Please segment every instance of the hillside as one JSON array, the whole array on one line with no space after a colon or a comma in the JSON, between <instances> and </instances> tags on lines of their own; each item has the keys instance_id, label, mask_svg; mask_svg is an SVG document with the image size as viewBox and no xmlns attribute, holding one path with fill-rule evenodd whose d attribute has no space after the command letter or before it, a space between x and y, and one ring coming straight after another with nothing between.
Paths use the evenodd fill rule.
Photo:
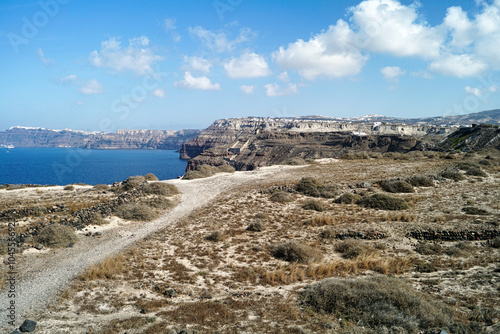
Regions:
<instances>
[{"instance_id":1,"label":"hillside","mask_svg":"<svg viewBox=\"0 0 500 334\"><path fill-rule=\"evenodd\" d=\"M69 129L59 130L46 129L42 128L18 127L12 127L7 130L0 133L0 145L12 145L16 147L65 147L95 149L157 149L176 150L180 148L182 144L196 137L201 132L198 130L183 130L177 131L155 130L119 130L115 133L93 132L87 132Z\"/></svg>"}]
</instances>

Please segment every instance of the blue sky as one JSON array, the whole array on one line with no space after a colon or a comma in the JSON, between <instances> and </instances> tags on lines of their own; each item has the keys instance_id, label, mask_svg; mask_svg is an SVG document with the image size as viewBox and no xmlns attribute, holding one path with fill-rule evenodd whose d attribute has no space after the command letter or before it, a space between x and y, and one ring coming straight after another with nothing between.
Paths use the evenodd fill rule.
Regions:
<instances>
[{"instance_id":1,"label":"blue sky","mask_svg":"<svg viewBox=\"0 0 500 334\"><path fill-rule=\"evenodd\" d=\"M500 0L438 1L422 0L417 2L400 0L330 1L209 0L205 1L41 0L2 0L0 6L0 131L16 125L112 132L121 128L175 129L208 127L214 119L234 117L321 115L337 117L350 117L371 114L404 117L417 117L462 114L500 108Z\"/></svg>"}]
</instances>

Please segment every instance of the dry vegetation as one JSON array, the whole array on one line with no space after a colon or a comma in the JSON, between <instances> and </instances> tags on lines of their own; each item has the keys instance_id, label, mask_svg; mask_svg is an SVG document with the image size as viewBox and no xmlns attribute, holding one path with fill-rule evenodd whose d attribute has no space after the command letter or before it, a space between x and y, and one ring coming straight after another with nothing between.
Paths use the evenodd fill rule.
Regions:
<instances>
[{"instance_id":1,"label":"dry vegetation","mask_svg":"<svg viewBox=\"0 0 500 334\"><path fill-rule=\"evenodd\" d=\"M343 160L281 171L289 176L286 182L267 181L221 195L218 200L140 242L131 249L87 270L47 311L38 313L39 329L44 333L77 329L92 333L169 333L174 329L193 329L205 334L217 330L221 333L403 333L493 333L498 330L499 310L498 280L500 273L498 240L446 241L423 241L408 237L410 231L468 231L498 230L500 214L499 156L495 155L484 164L486 153L478 153L471 158L458 154L452 158L432 152L419 155L346 155ZM384 235L379 239L366 239L371 235ZM462 210L467 207L485 211Z\"/></svg>"}]
</instances>

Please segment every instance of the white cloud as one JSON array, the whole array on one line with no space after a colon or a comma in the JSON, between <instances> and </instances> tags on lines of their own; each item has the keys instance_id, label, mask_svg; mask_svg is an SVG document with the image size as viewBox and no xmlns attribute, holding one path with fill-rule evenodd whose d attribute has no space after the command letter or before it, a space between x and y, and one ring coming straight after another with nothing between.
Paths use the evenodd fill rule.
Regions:
<instances>
[{"instance_id":1,"label":"white cloud","mask_svg":"<svg viewBox=\"0 0 500 334\"><path fill-rule=\"evenodd\" d=\"M249 40L255 36L255 34L252 30L247 28L241 29L239 35L235 39L231 40L227 37L225 33L221 31L217 32L213 32L204 28L200 26L194 27L189 27L189 31L190 35L197 38L201 41L204 46L214 51L222 53L223 52L232 51L235 47L237 45Z\"/></svg>"},{"instance_id":2,"label":"white cloud","mask_svg":"<svg viewBox=\"0 0 500 334\"><path fill-rule=\"evenodd\" d=\"M61 84L77 84L79 81L77 76L75 75L68 75L68 76L60 78L54 78L54 82Z\"/></svg>"},{"instance_id":3,"label":"white cloud","mask_svg":"<svg viewBox=\"0 0 500 334\"><path fill-rule=\"evenodd\" d=\"M264 57L255 53L250 53L248 52L237 58L232 58L223 65L229 78L252 78L263 77L267 76L271 74L269 67Z\"/></svg>"},{"instance_id":4,"label":"white cloud","mask_svg":"<svg viewBox=\"0 0 500 334\"><path fill-rule=\"evenodd\" d=\"M197 77L193 77L190 72L185 72L184 79L180 81L175 82L174 86L179 89L196 90L220 90L220 84L216 83L212 83L210 79L205 76Z\"/></svg>"},{"instance_id":5,"label":"white cloud","mask_svg":"<svg viewBox=\"0 0 500 334\"><path fill-rule=\"evenodd\" d=\"M94 50L90 55L90 63L96 67L107 67L121 72L129 70L141 75L152 72L152 66L158 61L164 58L156 54L148 47L149 43L149 39L145 36L141 36L141 37L130 39L128 47L122 47L120 41L116 38L111 38L108 40L101 43L101 51Z\"/></svg>"},{"instance_id":6,"label":"white cloud","mask_svg":"<svg viewBox=\"0 0 500 334\"><path fill-rule=\"evenodd\" d=\"M38 48L37 53L40 60L44 66L48 67L54 64L55 63L53 59L46 58L42 49L40 48Z\"/></svg>"},{"instance_id":7,"label":"white cloud","mask_svg":"<svg viewBox=\"0 0 500 334\"><path fill-rule=\"evenodd\" d=\"M284 82L286 82L290 81L290 79L288 73L285 71L281 72L278 76L278 79Z\"/></svg>"},{"instance_id":8,"label":"white cloud","mask_svg":"<svg viewBox=\"0 0 500 334\"><path fill-rule=\"evenodd\" d=\"M264 86L266 90L266 95L269 97L274 97L288 95L294 94L298 93L297 85L295 84L288 84L287 88L282 88L276 83L272 83L274 84L267 84Z\"/></svg>"},{"instance_id":9,"label":"white cloud","mask_svg":"<svg viewBox=\"0 0 500 334\"><path fill-rule=\"evenodd\" d=\"M368 57L362 54L360 50L351 48L351 44L355 37L354 33L345 21L339 20L336 25L330 26L328 30L313 37L307 42L300 39L293 43L289 44L287 48L280 47L278 51L274 53L274 58L281 67L295 69L300 75L309 80L313 80L319 76L325 76L331 78L336 78L355 75L359 73L365 64Z\"/></svg>"},{"instance_id":10,"label":"white cloud","mask_svg":"<svg viewBox=\"0 0 500 334\"><path fill-rule=\"evenodd\" d=\"M481 60L474 56L463 54L461 55L450 55L444 56L432 62L429 66L429 70L436 72L446 75L462 78L463 77L472 77L477 76L484 72L489 66Z\"/></svg>"},{"instance_id":11,"label":"white cloud","mask_svg":"<svg viewBox=\"0 0 500 334\"><path fill-rule=\"evenodd\" d=\"M422 70L420 71L415 71L410 74L413 76L420 77L426 79L431 79L434 77L427 71Z\"/></svg>"},{"instance_id":12,"label":"white cloud","mask_svg":"<svg viewBox=\"0 0 500 334\"><path fill-rule=\"evenodd\" d=\"M83 101L78 101L74 103L78 106L84 106L85 104L85 102Z\"/></svg>"},{"instance_id":13,"label":"white cloud","mask_svg":"<svg viewBox=\"0 0 500 334\"><path fill-rule=\"evenodd\" d=\"M239 87L241 91L245 94L252 94L254 92L255 86L251 85L242 85Z\"/></svg>"},{"instance_id":14,"label":"white cloud","mask_svg":"<svg viewBox=\"0 0 500 334\"><path fill-rule=\"evenodd\" d=\"M400 76L406 75L406 71L397 66L388 66L381 69L381 72L387 81L398 81Z\"/></svg>"},{"instance_id":15,"label":"white cloud","mask_svg":"<svg viewBox=\"0 0 500 334\"><path fill-rule=\"evenodd\" d=\"M80 92L85 95L100 94L104 92L104 90L102 86L97 79L93 79L83 84L80 88Z\"/></svg>"},{"instance_id":16,"label":"white cloud","mask_svg":"<svg viewBox=\"0 0 500 334\"><path fill-rule=\"evenodd\" d=\"M488 93L492 93L496 92L498 88L496 85L493 85L488 88L482 88L484 89L476 88L475 88L468 86L465 87L465 91L470 94L480 97Z\"/></svg>"},{"instance_id":17,"label":"white cloud","mask_svg":"<svg viewBox=\"0 0 500 334\"><path fill-rule=\"evenodd\" d=\"M197 71L206 74L210 72L213 65L207 60L203 58L194 56L190 57L188 56L184 56L184 60L185 64L183 68L188 70L189 71Z\"/></svg>"},{"instance_id":18,"label":"white cloud","mask_svg":"<svg viewBox=\"0 0 500 334\"><path fill-rule=\"evenodd\" d=\"M160 98L164 98L165 96L166 95L164 90L160 88L155 89L152 93L153 96Z\"/></svg>"},{"instance_id":19,"label":"white cloud","mask_svg":"<svg viewBox=\"0 0 500 334\"><path fill-rule=\"evenodd\" d=\"M417 14L417 5L405 6L396 0L366 0L356 6L351 8L352 20L359 29L358 35L354 45L374 52L387 53L400 57L415 56L419 56L426 59L439 56L441 46L446 38L446 34L436 27L430 26Z\"/></svg>"}]
</instances>

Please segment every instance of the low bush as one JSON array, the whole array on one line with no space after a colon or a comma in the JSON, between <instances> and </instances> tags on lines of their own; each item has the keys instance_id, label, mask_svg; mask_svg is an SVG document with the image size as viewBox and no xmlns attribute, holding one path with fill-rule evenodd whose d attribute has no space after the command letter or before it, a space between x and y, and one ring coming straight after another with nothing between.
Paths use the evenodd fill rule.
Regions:
<instances>
[{"instance_id":1,"label":"low bush","mask_svg":"<svg viewBox=\"0 0 500 334\"><path fill-rule=\"evenodd\" d=\"M288 193L284 192L278 192L271 195L270 200L274 202L283 203L285 203L290 202L294 200L292 196Z\"/></svg>"},{"instance_id":2,"label":"low bush","mask_svg":"<svg viewBox=\"0 0 500 334\"><path fill-rule=\"evenodd\" d=\"M440 245L436 243L421 243L415 247L415 251L422 255L438 255L444 253L445 249Z\"/></svg>"},{"instance_id":3,"label":"low bush","mask_svg":"<svg viewBox=\"0 0 500 334\"><path fill-rule=\"evenodd\" d=\"M488 245L493 248L500 248L500 237L496 237L496 238L488 242Z\"/></svg>"},{"instance_id":4,"label":"low bush","mask_svg":"<svg viewBox=\"0 0 500 334\"><path fill-rule=\"evenodd\" d=\"M462 211L466 213L466 214L473 215L488 215L489 213L489 212L483 209L478 208L474 207L466 207L462 208Z\"/></svg>"},{"instance_id":5,"label":"low bush","mask_svg":"<svg viewBox=\"0 0 500 334\"><path fill-rule=\"evenodd\" d=\"M229 165L223 165L216 167L208 165L198 165L195 170L187 171L183 177L183 179L188 180L196 179L200 178L204 178L212 176L220 172L232 173L235 172L235 168Z\"/></svg>"},{"instance_id":6,"label":"low bush","mask_svg":"<svg viewBox=\"0 0 500 334\"><path fill-rule=\"evenodd\" d=\"M437 327L448 326L452 321L452 312L441 302L415 290L411 285L400 279L387 276L377 276L368 278L346 279L332 278L310 285L302 291L300 297L302 304L310 307L317 312L343 316L346 321L361 323L373 329L395 329L399 327L398 333L401 333L401 327L409 333L414 333Z\"/></svg>"},{"instance_id":7,"label":"low bush","mask_svg":"<svg viewBox=\"0 0 500 334\"><path fill-rule=\"evenodd\" d=\"M335 246L335 250L340 253L342 253L342 257L349 259L354 259L360 256L366 256L371 254L375 252L375 248L368 244L362 241L358 240L346 240L339 243Z\"/></svg>"},{"instance_id":8,"label":"low bush","mask_svg":"<svg viewBox=\"0 0 500 334\"><path fill-rule=\"evenodd\" d=\"M466 175L475 176L485 177L488 175L483 171L482 170L480 164L475 162L468 161L464 161L456 164L455 167L460 170L466 171Z\"/></svg>"},{"instance_id":9,"label":"low bush","mask_svg":"<svg viewBox=\"0 0 500 334\"><path fill-rule=\"evenodd\" d=\"M371 196L363 199L357 203L364 207L383 210L404 210L409 209L408 203L402 199L383 194L375 194Z\"/></svg>"},{"instance_id":10,"label":"low bush","mask_svg":"<svg viewBox=\"0 0 500 334\"><path fill-rule=\"evenodd\" d=\"M404 181L381 181L380 184L381 187L384 191L392 193L413 193L414 189L412 185Z\"/></svg>"},{"instance_id":11,"label":"low bush","mask_svg":"<svg viewBox=\"0 0 500 334\"><path fill-rule=\"evenodd\" d=\"M152 194L166 196L172 196L180 193L177 187L174 185L166 183L158 182L154 182L152 183L148 183L148 184L144 186L144 192L148 194Z\"/></svg>"},{"instance_id":12,"label":"low bush","mask_svg":"<svg viewBox=\"0 0 500 334\"><path fill-rule=\"evenodd\" d=\"M491 166L493 165L491 161L489 160L480 160L478 163L484 166Z\"/></svg>"},{"instance_id":13,"label":"low bush","mask_svg":"<svg viewBox=\"0 0 500 334\"><path fill-rule=\"evenodd\" d=\"M214 231L205 237L206 240L214 242L219 242L224 240L225 239L225 235L221 232L219 231Z\"/></svg>"},{"instance_id":14,"label":"low bush","mask_svg":"<svg viewBox=\"0 0 500 334\"><path fill-rule=\"evenodd\" d=\"M91 189L98 191L105 191L109 190L109 186L105 184L98 184L92 187L94 188Z\"/></svg>"},{"instance_id":15,"label":"low bush","mask_svg":"<svg viewBox=\"0 0 500 334\"><path fill-rule=\"evenodd\" d=\"M295 242L286 242L272 247L271 251L271 255L276 258L282 260L290 262L307 263L320 260L322 257L318 250L309 246Z\"/></svg>"},{"instance_id":16,"label":"low bush","mask_svg":"<svg viewBox=\"0 0 500 334\"><path fill-rule=\"evenodd\" d=\"M333 203L344 204L354 204L360 201L363 198L359 195L350 193L345 193L333 201L335 202Z\"/></svg>"},{"instance_id":17,"label":"low bush","mask_svg":"<svg viewBox=\"0 0 500 334\"><path fill-rule=\"evenodd\" d=\"M233 173L235 172L235 168L233 166L227 165L222 165L217 167L217 171L215 172L228 173Z\"/></svg>"},{"instance_id":18,"label":"low bush","mask_svg":"<svg viewBox=\"0 0 500 334\"><path fill-rule=\"evenodd\" d=\"M138 187L146 183L146 180L144 176L131 176L126 180L122 182L121 189L119 190L125 191L129 191Z\"/></svg>"},{"instance_id":19,"label":"low bush","mask_svg":"<svg viewBox=\"0 0 500 334\"><path fill-rule=\"evenodd\" d=\"M119 217L126 220L141 221L150 221L155 219L159 216L157 212L144 204L127 203L129 204L123 204L118 207L115 214Z\"/></svg>"},{"instance_id":20,"label":"low bush","mask_svg":"<svg viewBox=\"0 0 500 334\"><path fill-rule=\"evenodd\" d=\"M412 176L408 181L409 184L415 187L433 187L434 185L433 181L428 177L424 176Z\"/></svg>"},{"instance_id":21,"label":"low bush","mask_svg":"<svg viewBox=\"0 0 500 334\"><path fill-rule=\"evenodd\" d=\"M321 196L320 195L319 187L320 189L323 185L316 179L312 177L303 177L296 186L296 190L301 193L307 196L317 197Z\"/></svg>"},{"instance_id":22,"label":"low bush","mask_svg":"<svg viewBox=\"0 0 500 334\"><path fill-rule=\"evenodd\" d=\"M289 165L305 165L307 164L305 160L302 158L298 157L294 157L286 161L286 164Z\"/></svg>"},{"instance_id":23,"label":"low bush","mask_svg":"<svg viewBox=\"0 0 500 334\"><path fill-rule=\"evenodd\" d=\"M312 210L320 212L324 211L324 206L323 202L316 200L310 200L303 205L302 208L306 210Z\"/></svg>"},{"instance_id":24,"label":"low bush","mask_svg":"<svg viewBox=\"0 0 500 334\"><path fill-rule=\"evenodd\" d=\"M340 159L348 160L352 160L369 159L370 157L368 153L364 151L348 151L350 152L346 152L340 155Z\"/></svg>"},{"instance_id":25,"label":"low bush","mask_svg":"<svg viewBox=\"0 0 500 334\"><path fill-rule=\"evenodd\" d=\"M472 254L476 252L476 248L471 242L467 241L463 242L461 242L451 247L446 250L446 254L450 256L457 257L468 257L472 255Z\"/></svg>"},{"instance_id":26,"label":"low bush","mask_svg":"<svg viewBox=\"0 0 500 334\"><path fill-rule=\"evenodd\" d=\"M63 190L67 191L71 191L75 190L75 187L72 185L66 185Z\"/></svg>"},{"instance_id":27,"label":"low bush","mask_svg":"<svg viewBox=\"0 0 500 334\"><path fill-rule=\"evenodd\" d=\"M260 232L265 230L265 225L263 223L259 222L253 222L248 226L246 230L256 232Z\"/></svg>"},{"instance_id":28,"label":"low bush","mask_svg":"<svg viewBox=\"0 0 500 334\"><path fill-rule=\"evenodd\" d=\"M74 231L71 227L64 225L56 224L52 224L42 229L39 233L36 239L38 242L48 247L57 248L61 247L65 247L72 243L76 242L78 239Z\"/></svg>"},{"instance_id":29,"label":"low bush","mask_svg":"<svg viewBox=\"0 0 500 334\"><path fill-rule=\"evenodd\" d=\"M92 215L92 219L91 223L95 225L105 225L110 223L110 221L103 218L101 214L97 212Z\"/></svg>"},{"instance_id":30,"label":"low bush","mask_svg":"<svg viewBox=\"0 0 500 334\"><path fill-rule=\"evenodd\" d=\"M146 181L159 181L159 180L153 173L149 173L144 176Z\"/></svg>"},{"instance_id":31,"label":"low bush","mask_svg":"<svg viewBox=\"0 0 500 334\"><path fill-rule=\"evenodd\" d=\"M148 198L141 201L141 203L153 208L160 210L165 210L173 208L175 206L175 202L169 199L162 196L157 196L149 198Z\"/></svg>"},{"instance_id":32,"label":"low bush","mask_svg":"<svg viewBox=\"0 0 500 334\"><path fill-rule=\"evenodd\" d=\"M459 172L455 170L445 170L446 171L442 171L440 174L443 178L450 179L456 181L460 181L465 179L465 177Z\"/></svg>"}]
</instances>

